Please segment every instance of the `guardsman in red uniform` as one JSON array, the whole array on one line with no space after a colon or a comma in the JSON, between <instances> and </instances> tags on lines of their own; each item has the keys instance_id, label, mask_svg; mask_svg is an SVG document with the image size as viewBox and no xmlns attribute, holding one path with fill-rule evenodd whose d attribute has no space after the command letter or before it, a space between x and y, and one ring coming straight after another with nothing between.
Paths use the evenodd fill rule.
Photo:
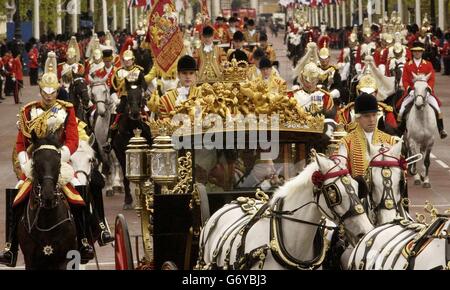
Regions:
<instances>
[{"instance_id":1,"label":"guardsman in red uniform","mask_svg":"<svg viewBox=\"0 0 450 290\"><path fill-rule=\"evenodd\" d=\"M50 52L46 64L45 73L39 83L41 100L30 102L21 109L19 115L19 129L16 142L16 150L21 169L24 176L17 186L19 190L13 202L13 216L11 220L9 235L6 245L5 250L0 253L0 263L12 267L16 266L18 248L17 227L19 220L26 205L28 196L33 186L31 181L32 175L31 164L33 156L28 153L33 141L30 136L34 135L38 138L42 138L57 130L63 130L60 143L65 144L60 148L61 160L61 168L60 179L70 181L73 177L73 170L68 163L71 155L77 150L79 141L78 126L73 105L56 99L59 87L56 71L56 56L54 52ZM75 188L68 182L60 185L71 206L71 210L77 229L77 238L82 261L91 260L94 256L93 248L89 245L86 234L85 203Z\"/></svg>"},{"instance_id":2,"label":"guardsman in red uniform","mask_svg":"<svg viewBox=\"0 0 450 290\"><path fill-rule=\"evenodd\" d=\"M38 71L39 65L38 61L39 57L39 52L35 44L28 54L29 58L29 62L28 67L29 65L30 85L33 86L38 85L37 80L38 82Z\"/></svg>"},{"instance_id":3,"label":"guardsman in red uniform","mask_svg":"<svg viewBox=\"0 0 450 290\"><path fill-rule=\"evenodd\" d=\"M217 22L216 23L214 26L214 39L219 41L219 43L227 43L230 37L229 38L228 31L228 25L225 23L224 22L225 19L223 17L219 16L216 19Z\"/></svg>"},{"instance_id":4,"label":"guardsman in red uniform","mask_svg":"<svg viewBox=\"0 0 450 290\"><path fill-rule=\"evenodd\" d=\"M62 87L68 91L70 84L72 80L79 76L84 76L85 69L83 64L79 63L80 59L80 53L78 44L74 35L69 42L69 46L67 50L67 61L62 63L58 64L57 75L62 84Z\"/></svg>"},{"instance_id":5,"label":"guardsman in red uniform","mask_svg":"<svg viewBox=\"0 0 450 290\"><path fill-rule=\"evenodd\" d=\"M422 59L424 48L424 44L420 42L415 42L411 51L414 58L405 64L403 72L402 81L405 92L402 98L396 103L397 107L400 107L398 118L401 122L400 133L404 130L406 123L406 111L409 106L414 100L414 78L413 74L418 75L430 75L428 81L428 85L431 91L427 97L428 103L432 106L436 113L438 130L440 134L441 139L447 138L447 134L444 128L443 121L440 107L441 103L439 99L435 95L434 91L435 77L435 72L431 63L431 62Z\"/></svg>"},{"instance_id":6,"label":"guardsman in red uniform","mask_svg":"<svg viewBox=\"0 0 450 290\"><path fill-rule=\"evenodd\" d=\"M20 57L20 53L13 58L12 63L11 71L12 73L12 79L14 83L14 98L15 104L21 104L19 97L21 89L23 86L23 70L22 63Z\"/></svg>"}]
</instances>

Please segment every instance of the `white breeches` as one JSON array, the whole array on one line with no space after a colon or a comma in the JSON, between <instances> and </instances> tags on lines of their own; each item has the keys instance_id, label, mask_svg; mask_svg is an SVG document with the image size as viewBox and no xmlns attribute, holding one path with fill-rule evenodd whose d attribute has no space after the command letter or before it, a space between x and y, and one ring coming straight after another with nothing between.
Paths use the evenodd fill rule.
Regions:
<instances>
[{"instance_id":1,"label":"white breeches","mask_svg":"<svg viewBox=\"0 0 450 290\"><path fill-rule=\"evenodd\" d=\"M414 91L411 91L409 95L405 97L405 98L402 103L401 106L399 113L400 116L403 116L403 114L407 105L414 101ZM427 94L427 101L440 115L441 111L437 101L435 97L434 98L431 94Z\"/></svg>"}]
</instances>

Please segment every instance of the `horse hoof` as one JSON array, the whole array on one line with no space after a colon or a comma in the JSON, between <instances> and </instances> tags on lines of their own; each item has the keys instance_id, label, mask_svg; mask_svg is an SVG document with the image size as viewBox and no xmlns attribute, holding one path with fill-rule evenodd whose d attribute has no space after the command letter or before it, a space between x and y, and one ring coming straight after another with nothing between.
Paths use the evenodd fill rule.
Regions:
<instances>
[{"instance_id":1,"label":"horse hoof","mask_svg":"<svg viewBox=\"0 0 450 290\"><path fill-rule=\"evenodd\" d=\"M421 185L421 181L419 180L415 180L414 183L414 185Z\"/></svg>"},{"instance_id":2,"label":"horse hoof","mask_svg":"<svg viewBox=\"0 0 450 290\"><path fill-rule=\"evenodd\" d=\"M107 190L106 192L106 196L109 197L114 196L114 194L113 190Z\"/></svg>"},{"instance_id":3,"label":"horse hoof","mask_svg":"<svg viewBox=\"0 0 450 290\"><path fill-rule=\"evenodd\" d=\"M423 188L431 188L431 184L427 182L423 184Z\"/></svg>"},{"instance_id":4,"label":"horse hoof","mask_svg":"<svg viewBox=\"0 0 450 290\"><path fill-rule=\"evenodd\" d=\"M124 204L123 206L123 210L132 210L133 209L133 205L131 204Z\"/></svg>"}]
</instances>

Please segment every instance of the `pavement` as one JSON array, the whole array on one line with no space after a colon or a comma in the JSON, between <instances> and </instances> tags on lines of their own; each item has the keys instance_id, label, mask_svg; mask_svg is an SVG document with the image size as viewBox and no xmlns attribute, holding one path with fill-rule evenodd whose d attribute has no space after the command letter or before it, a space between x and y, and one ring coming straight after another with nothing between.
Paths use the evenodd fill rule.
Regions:
<instances>
[{"instance_id":1,"label":"pavement","mask_svg":"<svg viewBox=\"0 0 450 290\"><path fill-rule=\"evenodd\" d=\"M29 85L29 78L25 77L24 82L25 86L22 92L21 100L23 104L19 105L14 104L13 98L9 97L0 104L0 219L0 244L4 239L4 209L5 197L4 193L6 188L14 187L17 181L12 168L12 153L17 131L17 115L22 105L39 98L38 87ZM415 212L423 212L423 207L426 201L432 202L441 213L450 207L450 156L449 151L450 137L444 140L440 140L436 131L436 142L432 152L432 163L430 169L430 180L432 187L428 189L413 185L413 180L409 177L409 193L411 201L411 212L414 216ZM104 196L105 210L111 229L114 233L114 223L116 216L120 213L124 215L128 223L134 255L136 260L135 239L140 233L140 221L135 211L131 210L126 211L122 210L123 195L116 195L112 197ZM280 65L280 75L288 81L288 87L292 86L292 66L286 55L286 48L283 42L283 35L279 34L277 38L272 37L269 32L269 39L275 49ZM450 115L450 77L437 73L435 90L443 104L442 109L444 117ZM97 256L100 269L114 269L114 250L111 244L103 247L96 247ZM23 269L23 258L19 253L18 269ZM84 268L89 269L97 269L95 262L91 262ZM450 129L450 116L444 119L446 129ZM139 239L138 246L141 258L143 253L141 244ZM339 51L333 51L332 55L335 60ZM4 267L0 267L0 269L11 269Z\"/></svg>"}]
</instances>

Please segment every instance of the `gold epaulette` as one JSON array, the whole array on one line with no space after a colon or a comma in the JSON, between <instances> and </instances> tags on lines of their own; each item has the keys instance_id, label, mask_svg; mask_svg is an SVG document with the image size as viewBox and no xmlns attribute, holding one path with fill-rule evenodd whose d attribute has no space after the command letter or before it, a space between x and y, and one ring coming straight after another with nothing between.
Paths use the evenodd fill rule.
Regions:
<instances>
[{"instance_id":1,"label":"gold epaulette","mask_svg":"<svg viewBox=\"0 0 450 290\"><path fill-rule=\"evenodd\" d=\"M390 106L384 103L380 102L378 102L378 106L380 106L384 111L389 112L393 112L393 110L392 106Z\"/></svg>"},{"instance_id":2,"label":"gold epaulette","mask_svg":"<svg viewBox=\"0 0 450 290\"><path fill-rule=\"evenodd\" d=\"M73 107L73 104L70 102L65 101L61 100L56 100L57 103L66 108L70 108Z\"/></svg>"},{"instance_id":3,"label":"gold epaulette","mask_svg":"<svg viewBox=\"0 0 450 290\"><path fill-rule=\"evenodd\" d=\"M21 112L25 111L25 109L34 105L40 104L39 103L39 101L33 101L31 102L30 102L25 105L21 108Z\"/></svg>"}]
</instances>

